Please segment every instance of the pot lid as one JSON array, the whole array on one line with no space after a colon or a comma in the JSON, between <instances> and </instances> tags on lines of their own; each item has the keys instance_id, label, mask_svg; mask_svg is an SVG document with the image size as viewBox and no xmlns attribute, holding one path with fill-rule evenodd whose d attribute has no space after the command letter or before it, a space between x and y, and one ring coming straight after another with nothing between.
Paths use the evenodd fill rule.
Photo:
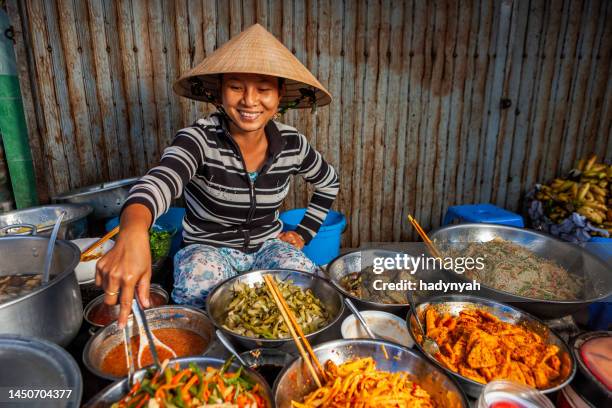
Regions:
<instances>
[{"instance_id":1,"label":"pot lid","mask_svg":"<svg viewBox=\"0 0 612 408\"><path fill-rule=\"evenodd\" d=\"M58 390L57 398L49 398L45 398L20 400L30 407L79 407L82 395L82 379L80 371L76 362L65 350L50 342L31 337L6 335L1 335L0 340L0 388L7 391L0 393L0 406L6 406L15 400L9 399L8 389L21 390ZM63 398L59 398L60 391L64 389ZM29 391L27 397L32 396Z\"/></svg>"}]
</instances>

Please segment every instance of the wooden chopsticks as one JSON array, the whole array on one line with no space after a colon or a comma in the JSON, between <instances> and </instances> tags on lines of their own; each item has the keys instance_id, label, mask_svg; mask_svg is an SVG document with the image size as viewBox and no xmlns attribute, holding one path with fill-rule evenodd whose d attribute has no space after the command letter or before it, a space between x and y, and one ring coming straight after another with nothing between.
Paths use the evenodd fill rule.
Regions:
<instances>
[{"instance_id":1,"label":"wooden chopsticks","mask_svg":"<svg viewBox=\"0 0 612 408\"><path fill-rule=\"evenodd\" d=\"M433 255L438 258L443 258L433 242L429 238L426 233L419 224L418 221L409 214L408 219L417 232L421 238L432 252Z\"/></svg>"},{"instance_id":2,"label":"wooden chopsticks","mask_svg":"<svg viewBox=\"0 0 612 408\"><path fill-rule=\"evenodd\" d=\"M95 242L82 252L80 259L83 261L83 259L90 255L101 245L105 242L114 237L119 231L119 226L117 226L110 231L105 235L97 241Z\"/></svg>"},{"instance_id":3,"label":"wooden chopsticks","mask_svg":"<svg viewBox=\"0 0 612 408\"><path fill-rule=\"evenodd\" d=\"M310 357L311 357L320 373L324 381L325 379L325 373L318 359L312 349L293 313L288 306L279 289L274 279L271 275L264 275L263 277L269 291L277 305L286 324L301 355L317 386L321 388L322 384L316 371L311 362ZM304 347L308 350L308 355L304 349ZM303 344L299 341L302 340Z\"/></svg>"}]
</instances>

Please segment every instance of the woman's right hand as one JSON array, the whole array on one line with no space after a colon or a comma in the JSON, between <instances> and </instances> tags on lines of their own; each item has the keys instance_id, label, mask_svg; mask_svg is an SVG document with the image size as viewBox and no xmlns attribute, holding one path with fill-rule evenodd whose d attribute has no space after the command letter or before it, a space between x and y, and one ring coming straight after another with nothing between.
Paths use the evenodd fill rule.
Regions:
<instances>
[{"instance_id":1,"label":"woman's right hand","mask_svg":"<svg viewBox=\"0 0 612 408\"><path fill-rule=\"evenodd\" d=\"M149 307L149 295L151 275L151 258L149 240L149 227L152 217L148 209L140 204L132 204L123 211L119 235L113 248L96 263L96 285L102 287L105 292L104 302L109 305L113 305L120 301L119 327L123 328L127 323L128 317L131 312L132 301L136 291L141 304L145 307ZM141 212L143 207L146 213Z\"/></svg>"}]
</instances>

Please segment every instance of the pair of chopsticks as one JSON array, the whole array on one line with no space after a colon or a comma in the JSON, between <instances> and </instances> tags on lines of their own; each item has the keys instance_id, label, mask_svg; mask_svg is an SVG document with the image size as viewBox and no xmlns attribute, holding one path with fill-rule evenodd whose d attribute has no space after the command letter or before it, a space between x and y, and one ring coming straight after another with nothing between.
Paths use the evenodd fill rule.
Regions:
<instances>
[{"instance_id":1,"label":"pair of chopsticks","mask_svg":"<svg viewBox=\"0 0 612 408\"><path fill-rule=\"evenodd\" d=\"M288 306L279 289L274 279L271 275L264 275L263 278L267 286L269 291L277 305L293 339L317 386L321 388L322 384L316 371L311 362L310 357L319 371L323 380L325 380L325 372L304 334L293 313ZM307 354L304 348L309 352Z\"/></svg>"},{"instance_id":2,"label":"pair of chopsticks","mask_svg":"<svg viewBox=\"0 0 612 408\"><path fill-rule=\"evenodd\" d=\"M81 261L91 254L99 247L104 243L115 236L119 231L119 226L117 226L110 231L105 235L97 241L95 242L83 251L80 257Z\"/></svg>"},{"instance_id":3,"label":"pair of chopsticks","mask_svg":"<svg viewBox=\"0 0 612 408\"><path fill-rule=\"evenodd\" d=\"M435 245L430 239L415 218L414 219L410 213L408 219L419 235L431 251L433 255L437 258L443 258Z\"/></svg>"}]
</instances>

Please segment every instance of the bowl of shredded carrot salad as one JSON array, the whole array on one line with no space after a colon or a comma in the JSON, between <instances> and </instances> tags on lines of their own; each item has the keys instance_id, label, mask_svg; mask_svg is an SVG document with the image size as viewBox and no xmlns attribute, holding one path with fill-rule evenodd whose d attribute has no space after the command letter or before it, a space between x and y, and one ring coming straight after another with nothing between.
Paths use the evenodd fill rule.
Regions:
<instances>
[{"instance_id":1,"label":"bowl of shredded carrot salad","mask_svg":"<svg viewBox=\"0 0 612 408\"><path fill-rule=\"evenodd\" d=\"M273 401L270 388L262 377L253 370L243 367L229 360L225 361L214 358L199 356L164 361L160 369L152 368L136 371L131 389L128 385L127 379L112 384L88 402L87 407L137 408L186 408L205 407L228 408L274 408Z\"/></svg>"},{"instance_id":2,"label":"bowl of shredded carrot salad","mask_svg":"<svg viewBox=\"0 0 612 408\"><path fill-rule=\"evenodd\" d=\"M440 352L433 356L426 353L422 350L423 335L417 327L413 316L409 315L408 330L421 351L440 366L455 376L468 394L477 397L486 383L495 380L509 380L530 386L546 393L558 390L571 380L575 372L575 363L566 343L536 318L515 308L491 300L469 296L440 296L417 306L417 310L427 336L433 339L438 345Z\"/></svg>"},{"instance_id":3,"label":"bowl of shredded carrot salad","mask_svg":"<svg viewBox=\"0 0 612 408\"><path fill-rule=\"evenodd\" d=\"M323 366L326 375L320 375L321 387L317 386L300 357L285 368L278 378L274 386L275 403L278 408L403 408L407 407L422 408L444 407L457 408L469 407L467 399L455 381L442 370L429 362L417 353L395 343L380 340L361 339L335 340L315 346L313 351Z\"/></svg>"}]
</instances>

